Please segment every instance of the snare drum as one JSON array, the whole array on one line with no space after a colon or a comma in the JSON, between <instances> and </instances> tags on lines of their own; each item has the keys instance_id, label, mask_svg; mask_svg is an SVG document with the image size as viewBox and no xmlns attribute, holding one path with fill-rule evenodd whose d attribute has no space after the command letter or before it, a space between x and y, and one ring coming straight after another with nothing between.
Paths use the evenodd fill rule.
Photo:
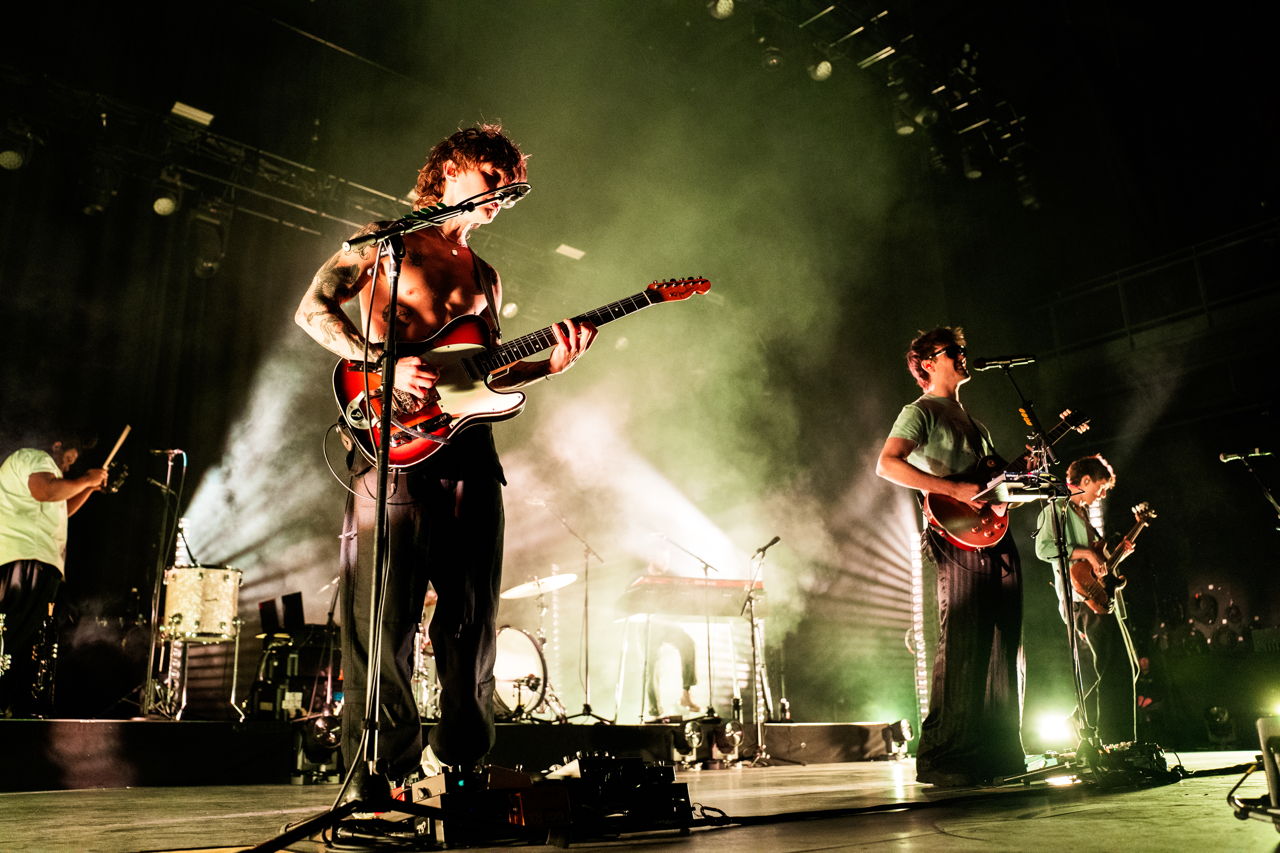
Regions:
<instances>
[{"instance_id":1,"label":"snare drum","mask_svg":"<svg viewBox=\"0 0 1280 853\"><path fill-rule=\"evenodd\" d=\"M494 691L495 713L499 719L515 719L532 713L541 705L547 689L547 670L544 657L537 641L526 632L509 626L500 628L497 639L497 651L494 673L496 682Z\"/></svg>"},{"instance_id":2,"label":"snare drum","mask_svg":"<svg viewBox=\"0 0 1280 853\"><path fill-rule=\"evenodd\" d=\"M165 574L165 605L160 632L165 639L204 643L215 643L234 639L237 633L235 623L238 605L238 595L242 580L241 570L226 566L171 567Z\"/></svg>"}]
</instances>

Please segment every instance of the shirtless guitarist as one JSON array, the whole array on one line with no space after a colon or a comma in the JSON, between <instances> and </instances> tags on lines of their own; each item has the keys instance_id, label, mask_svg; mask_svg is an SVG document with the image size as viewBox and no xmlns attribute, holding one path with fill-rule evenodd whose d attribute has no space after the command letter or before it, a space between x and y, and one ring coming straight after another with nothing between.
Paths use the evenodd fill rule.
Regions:
<instances>
[{"instance_id":1,"label":"shirtless guitarist","mask_svg":"<svg viewBox=\"0 0 1280 853\"><path fill-rule=\"evenodd\" d=\"M441 764L470 767L489 751L494 737L492 693L503 535L502 472L487 423L463 430L424 463L394 474L388 487L391 536L391 572L387 587L378 737L389 779L402 779L422 765L425 773L438 772ZM298 309L295 320L315 341L346 360L376 361L389 334L407 342L430 338L452 320L467 314L481 316L496 333L502 296L501 278L467 246L471 230L494 221L500 202L483 203L484 194L526 179L526 156L493 124L457 131L434 148L418 177L416 207L454 206L480 196L475 209L439 226L407 234L396 316L390 314L384 268L371 288L377 250L339 251L320 268ZM365 702L369 600L372 574L375 470L359 453L349 455L354 496L348 500L342 545L344 702L343 755L357 773L343 795L344 801L379 795L359 757ZM430 633L441 690L439 723L432 729L428 749L422 750L420 724L412 693L410 661L398 650L410 647L429 580L439 595ZM488 384L495 390L513 389L566 371L589 349L595 327L566 320L554 327L555 345L546 361L517 361ZM398 358L395 379L397 407L428 399L439 374L420 357ZM357 298L369 338L344 312L342 305ZM360 233L374 233L387 223L375 223Z\"/></svg>"}]
</instances>

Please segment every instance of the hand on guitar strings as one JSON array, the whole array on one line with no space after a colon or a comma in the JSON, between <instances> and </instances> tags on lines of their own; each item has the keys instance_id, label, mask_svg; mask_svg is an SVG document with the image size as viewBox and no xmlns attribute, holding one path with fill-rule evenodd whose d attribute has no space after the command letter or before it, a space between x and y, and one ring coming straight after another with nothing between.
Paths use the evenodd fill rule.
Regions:
<instances>
[{"instance_id":1,"label":"hand on guitar strings","mask_svg":"<svg viewBox=\"0 0 1280 853\"><path fill-rule=\"evenodd\" d=\"M420 357L412 356L403 358L397 360L394 387L419 399L425 399L439 377L439 371L430 365L424 363Z\"/></svg>"},{"instance_id":2,"label":"hand on guitar strings","mask_svg":"<svg viewBox=\"0 0 1280 853\"><path fill-rule=\"evenodd\" d=\"M965 482L947 481L949 485L947 496L966 503L976 511L981 511L986 502L972 500L982 489L978 484Z\"/></svg>"},{"instance_id":3,"label":"hand on guitar strings","mask_svg":"<svg viewBox=\"0 0 1280 853\"><path fill-rule=\"evenodd\" d=\"M571 367L591 345L597 334L596 326L588 322L577 324L570 318L551 326L557 342L551 353L549 364L549 374L559 374Z\"/></svg>"}]
</instances>

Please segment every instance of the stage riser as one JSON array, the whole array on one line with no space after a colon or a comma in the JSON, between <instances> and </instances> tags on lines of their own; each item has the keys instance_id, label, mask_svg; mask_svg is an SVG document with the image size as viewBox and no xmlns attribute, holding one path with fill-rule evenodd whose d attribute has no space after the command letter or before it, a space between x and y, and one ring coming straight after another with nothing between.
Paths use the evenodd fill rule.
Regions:
<instances>
[{"instance_id":1,"label":"stage riser","mask_svg":"<svg viewBox=\"0 0 1280 853\"><path fill-rule=\"evenodd\" d=\"M0 720L0 748L5 752L7 773L0 774L0 792L98 788L184 786L288 783L294 766L292 728L288 723L264 722L231 723L198 721L175 722L90 720ZM677 726L661 725L641 726L498 724L490 763L539 773L582 751L670 763L676 760ZM765 738L770 756L811 764L871 760L887 757L891 745L887 724L767 724ZM755 730L748 726L743 753L754 752Z\"/></svg>"}]
</instances>

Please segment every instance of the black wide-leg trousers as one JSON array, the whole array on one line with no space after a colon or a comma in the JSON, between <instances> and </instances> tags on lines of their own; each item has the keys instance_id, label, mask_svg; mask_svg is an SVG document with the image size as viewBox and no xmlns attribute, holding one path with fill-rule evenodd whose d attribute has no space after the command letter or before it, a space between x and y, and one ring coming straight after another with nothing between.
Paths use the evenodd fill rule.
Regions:
<instances>
[{"instance_id":1,"label":"black wide-leg trousers","mask_svg":"<svg viewBox=\"0 0 1280 853\"><path fill-rule=\"evenodd\" d=\"M422 759L421 723L411 687L414 646L429 581L439 596L429 631L440 690L440 719L430 732L430 745L441 762L451 765L470 765L482 759L494 742L493 670L496 654L496 622L501 579L504 521L501 484L489 475L454 481L437 479L414 470L389 476L390 567L384 606L379 705L378 755L387 759L391 778L406 776ZM342 566L343 754L349 766L362 759L359 749L364 723L369 652L370 601L374 585L375 528L376 469L369 469L351 479L356 496L349 497L344 523Z\"/></svg>"},{"instance_id":2,"label":"black wide-leg trousers","mask_svg":"<svg viewBox=\"0 0 1280 853\"><path fill-rule=\"evenodd\" d=\"M949 544L931 528L925 531L924 552L936 563L940 635L934 661L928 714L923 722L917 752L917 772L960 774L982 779L1025 773L1025 758L1020 734L1025 676L1025 660L1022 645L1023 590L1020 560L1016 547L1008 535L998 545L979 551L966 551Z\"/></svg>"}]
</instances>

